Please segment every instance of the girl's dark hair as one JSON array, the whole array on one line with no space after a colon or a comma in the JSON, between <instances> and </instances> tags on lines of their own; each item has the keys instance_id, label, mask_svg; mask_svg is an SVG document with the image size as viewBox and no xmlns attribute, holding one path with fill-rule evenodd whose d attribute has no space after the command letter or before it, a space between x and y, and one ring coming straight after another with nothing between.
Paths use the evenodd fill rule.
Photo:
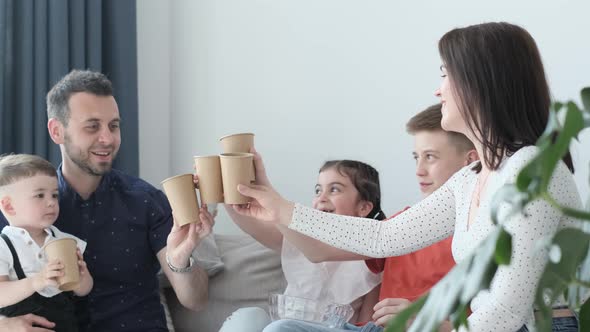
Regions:
<instances>
[{"instance_id":1,"label":"girl's dark hair","mask_svg":"<svg viewBox=\"0 0 590 332\"><path fill-rule=\"evenodd\" d=\"M524 146L534 145L543 132L547 124L550 110L550 94L540 54L533 38L525 29L512 24L501 22L479 24L449 31L441 38L438 45L441 58L454 88L453 92L459 108L471 131L478 137L484 148L483 162L492 170L497 169L505 156L510 156ZM569 153L562 159L573 173L571 157Z\"/></svg>"},{"instance_id":2,"label":"girl's dark hair","mask_svg":"<svg viewBox=\"0 0 590 332\"><path fill-rule=\"evenodd\" d=\"M332 160L324 163L324 164L319 171L320 173L329 169L335 169L341 174L349 178L359 193L360 199L373 203L373 208L366 217L378 220L382 220L386 219L386 215L381 209L381 195L379 178L379 174L377 170L368 164L359 161L351 160Z\"/></svg>"}]
</instances>

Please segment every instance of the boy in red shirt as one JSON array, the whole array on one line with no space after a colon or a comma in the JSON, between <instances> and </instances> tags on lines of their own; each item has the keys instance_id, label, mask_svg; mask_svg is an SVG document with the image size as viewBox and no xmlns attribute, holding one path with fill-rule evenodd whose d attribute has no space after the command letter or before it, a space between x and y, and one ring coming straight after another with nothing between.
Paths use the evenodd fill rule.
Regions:
<instances>
[{"instance_id":1,"label":"boy in red shirt","mask_svg":"<svg viewBox=\"0 0 590 332\"><path fill-rule=\"evenodd\" d=\"M373 320L376 325L383 326L394 316L434 286L455 264L451 251L452 236L428 247L406 255L379 259L367 259L366 263L370 270L376 273L384 272L378 300L374 308ZM414 150L413 155L416 162L416 174L422 194L426 197L440 187L457 171L477 159L477 154L471 142L462 134L444 131L441 127L441 105L437 104L432 106L412 117L406 126L408 133L414 136Z\"/></svg>"}]
</instances>

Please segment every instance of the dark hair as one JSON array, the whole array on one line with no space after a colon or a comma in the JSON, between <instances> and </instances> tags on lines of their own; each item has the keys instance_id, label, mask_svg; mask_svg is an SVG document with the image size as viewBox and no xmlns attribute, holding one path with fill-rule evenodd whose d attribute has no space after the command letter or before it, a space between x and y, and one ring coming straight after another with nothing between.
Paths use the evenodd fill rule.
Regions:
<instances>
[{"instance_id":1,"label":"dark hair","mask_svg":"<svg viewBox=\"0 0 590 332\"><path fill-rule=\"evenodd\" d=\"M73 70L56 83L48 93L46 97L48 118L55 118L66 126L67 126L70 111L68 105L69 100L72 95L79 92L85 92L100 96L113 96L113 91L112 84L104 74L87 70Z\"/></svg>"},{"instance_id":2,"label":"dark hair","mask_svg":"<svg viewBox=\"0 0 590 332\"><path fill-rule=\"evenodd\" d=\"M36 155L22 154L10 154L6 155L0 156L0 187L4 187L24 178L29 178L39 174L55 177L57 177L56 169L50 162Z\"/></svg>"},{"instance_id":3,"label":"dark hair","mask_svg":"<svg viewBox=\"0 0 590 332\"><path fill-rule=\"evenodd\" d=\"M442 115L441 110L441 104L440 103L431 106L413 116L406 124L406 131L410 134L414 135L418 132L425 131L443 131L445 132L455 147L460 151L469 151L474 149L474 145L465 135L456 132L444 131L441 126Z\"/></svg>"},{"instance_id":4,"label":"dark hair","mask_svg":"<svg viewBox=\"0 0 590 332\"><path fill-rule=\"evenodd\" d=\"M359 193L360 199L373 203L373 208L366 217L379 220L384 220L386 217L385 213L381 210L381 196L379 174L377 170L368 164L359 161L351 160L332 160L324 163L319 172L334 168L341 174L349 178Z\"/></svg>"},{"instance_id":5,"label":"dark hair","mask_svg":"<svg viewBox=\"0 0 590 332\"><path fill-rule=\"evenodd\" d=\"M484 147L482 159L491 170L497 169L505 156L509 156L524 146L534 145L543 132L547 124L550 108L550 93L539 51L533 38L526 30L516 25L502 22L481 24L450 30L440 40L438 46L440 55L452 84L459 109L470 129ZM568 153L563 160L573 173L571 158Z\"/></svg>"}]
</instances>

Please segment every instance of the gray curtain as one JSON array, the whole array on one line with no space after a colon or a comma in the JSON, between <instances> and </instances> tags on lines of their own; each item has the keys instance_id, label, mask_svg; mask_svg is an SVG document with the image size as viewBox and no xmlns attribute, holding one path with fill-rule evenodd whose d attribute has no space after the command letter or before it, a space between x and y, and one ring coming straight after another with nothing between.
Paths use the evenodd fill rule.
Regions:
<instances>
[{"instance_id":1,"label":"gray curtain","mask_svg":"<svg viewBox=\"0 0 590 332\"><path fill-rule=\"evenodd\" d=\"M45 97L51 86L72 69L90 69L103 72L113 83L122 121L122 143L115 167L134 175L138 175L138 125L136 33L136 0L0 0L0 153L33 153L45 157L56 165L61 161L59 149L49 138L46 127L47 119Z\"/></svg>"}]
</instances>

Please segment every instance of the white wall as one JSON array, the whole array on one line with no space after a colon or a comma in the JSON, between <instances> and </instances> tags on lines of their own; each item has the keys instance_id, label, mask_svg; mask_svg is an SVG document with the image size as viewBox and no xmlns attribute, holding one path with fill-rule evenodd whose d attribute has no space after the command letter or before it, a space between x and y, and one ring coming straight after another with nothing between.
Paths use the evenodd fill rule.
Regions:
<instances>
[{"instance_id":1,"label":"white wall","mask_svg":"<svg viewBox=\"0 0 590 332\"><path fill-rule=\"evenodd\" d=\"M579 89L590 84L590 44L586 42L590 27L588 1L499 1L483 3L465 0L449 2L431 1L414 2L333 0L177 0L173 1L141 0L138 4L139 66L140 79L141 173L150 180L158 181L171 174L190 171L194 154L214 154L219 152L217 138L225 134L244 131L256 132L256 147L263 155L270 176L275 186L286 198L303 203L310 203L318 169L326 159L354 158L368 162L380 170L386 212L391 213L419 199L414 177L414 163L411 157L412 140L404 131L405 123L412 115L438 100L432 95L440 82L437 40L447 31L454 27L494 20L508 21L522 25L534 36L541 50L554 95L557 99L578 98ZM590 133L585 133L583 146L577 148L582 171L578 176L579 183L588 184L588 161L590 157ZM237 229L222 215L218 220L217 232L230 233ZM170 165L165 165L167 143L169 148ZM589 188L585 185L580 189L587 197ZM168 83L169 92L159 93L158 89L166 89Z\"/></svg>"},{"instance_id":2,"label":"white wall","mask_svg":"<svg viewBox=\"0 0 590 332\"><path fill-rule=\"evenodd\" d=\"M170 6L168 1L154 0L139 0L137 4L138 83L139 119L139 144L140 174L142 178L159 187L159 182L170 174L170 147L171 143L170 132L170 37L171 33L170 24Z\"/></svg>"}]
</instances>

